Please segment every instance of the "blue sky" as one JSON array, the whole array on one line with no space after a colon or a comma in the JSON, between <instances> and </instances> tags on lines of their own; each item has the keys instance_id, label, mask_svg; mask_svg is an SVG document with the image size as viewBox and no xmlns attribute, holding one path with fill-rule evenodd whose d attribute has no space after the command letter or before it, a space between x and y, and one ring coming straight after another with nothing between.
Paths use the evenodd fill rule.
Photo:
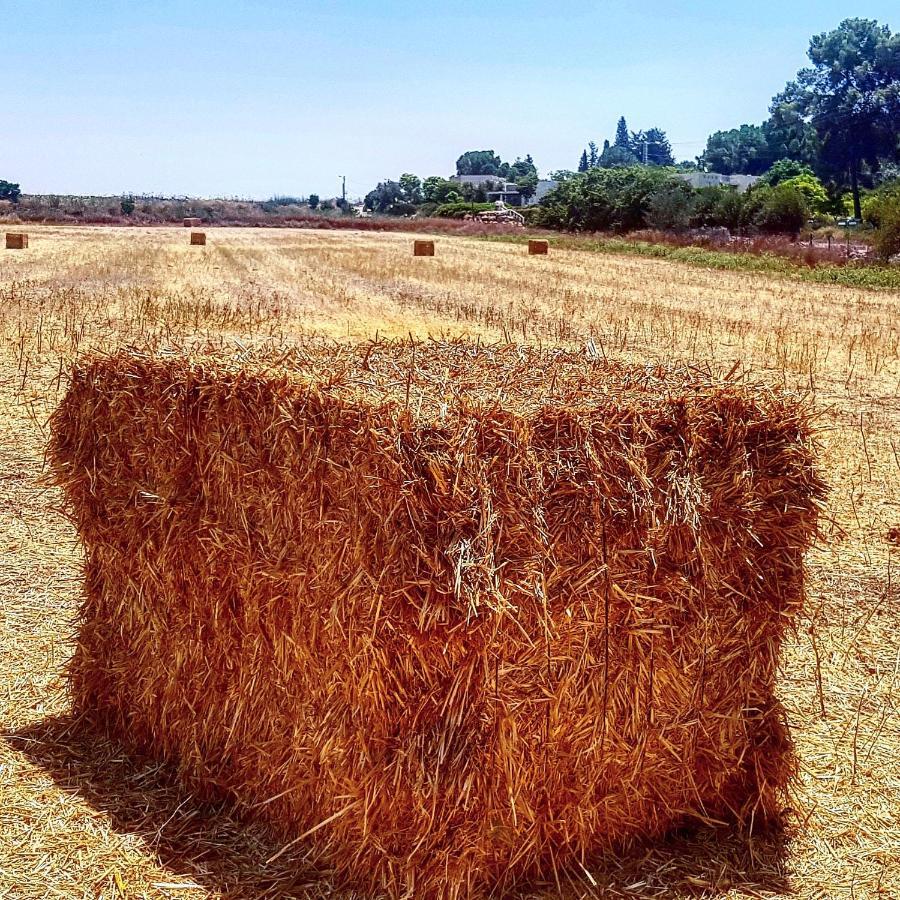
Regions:
<instances>
[{"instance_id":1,"label":"blue sky","mask_svg":"<svg viewBox=\"0 0 900 900\"><path fill-rule=\"evenodd\" d=\"M3 126L0 132L0 178L19 182L27 193L153 193L266 198L274 194L335 194L345 174L350 195L362 195L379 180L406 172L449 175L462 150L491 148L507 159L531 152L541 172L574 167L585 143L613 137L618 116L624 114L631 129L659 126L667 131L677 158L694 158L710 132L764 119L770 99L805 62L809 38L851 16L869 17L900 29L897 0L856 3L852 9L833 0L739 3L701 2L480 2L401 0L320 2L183 2L0 0L3 46L0 56Z\"/></svg>"}]
</instances>

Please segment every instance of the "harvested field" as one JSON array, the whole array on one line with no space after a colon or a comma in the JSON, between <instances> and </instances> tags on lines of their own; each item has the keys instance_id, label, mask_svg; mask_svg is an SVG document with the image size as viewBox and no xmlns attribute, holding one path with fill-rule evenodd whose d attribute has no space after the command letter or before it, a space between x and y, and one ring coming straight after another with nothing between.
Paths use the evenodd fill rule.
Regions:
<instances>
[{"instance_id":1,"label":"harvested field","mask_svg":"<svg viewBox=\"0 0 900 900\"><path fill-rule=\"evenodd\" d=\"M810 553L808 612L786 640L778 692L791 722L800 765L792 840L704 831L614 859L588 859L558 875L563 891L574 896L710 896L887 897L900 895L900 768L895 759L900 733L895 702L900 655L900 609L895 569L900 518L900 328L895 295L813 285L758 275L715 272L657 261L556 250L541 266L541 281L519 247L446 237L427 269L410 257L408 236L218 230L205 254L193 255L180 230L33 229L37 239L29 253L0 258L0 397L5 415L0 434L0 474L3 478L2 568L0 572L4 740L0 746L0 884L10 896L327 896L329 875L312 871L301 843L286 849L259 827L242 825L227 811L183 792L165 769L137 758L72 718L61 675L73 649L71 626L80 592L80 558L73 529L60 514L57 491L40 482L47 418L65 390L65 371L77 353L151 341L174 343L211 338L232 347L317 333L342 339L414 333L569 346L595 359L631 363L679 361L740 380L745 373L805 393L817 412L822 472L832 486L819 545Z\"/></svg>"}]
</instances>

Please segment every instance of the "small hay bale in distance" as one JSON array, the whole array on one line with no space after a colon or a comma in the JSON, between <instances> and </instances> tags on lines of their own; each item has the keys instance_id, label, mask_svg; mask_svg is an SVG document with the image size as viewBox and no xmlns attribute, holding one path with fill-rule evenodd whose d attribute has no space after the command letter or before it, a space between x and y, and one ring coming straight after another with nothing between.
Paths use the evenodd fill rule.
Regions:
<instances>
[{"instance_id":1,"label":"small hay bale in distance","mask_svg":"<svg viewBox=\"0 0 900 900\"><path fill-rule=\"evenodd\" d=\"M198 245L202 246L206 244L206 234L203 232L191 232L190 239L190 245Z\"/></svg>"},{"instance_id":2,"label":"small hay bale in distance","mask_svg":"<svg viewBox=\"0 0 900 900\"><path fill-rule=\"evenodd\" d=\"M6 233L5 242L6 249L19 249L19 250L28 248L29 242L29 237L27 233L21 233L10 232Z\"/></svg>"},{"instance_id":3,"label":"small hay bale in distance","mask_svg":"<svg viewBox=\"0 0 900 900\"><path fill-rule=\"evenodd\" d=\"M198 217L185 217L183 220L183 227L199 227L202 223L202 219Z\"/></svg>"},{"instance_id":4,"label":"small hay bale in distance","mask_svg":"<svg viewBox=\"0 0 900 900\"><path fill-rule=\"evenodd\" d=\"M84 598L70 679L75 708L125 744L172 764L186 784L203 796L231 798L289 842L296 841L341 883L377 895L452 898L503 893L522 880L551 879L565 866L702 820L762 823L779 817L796 763L775 686L780 644L804 604L804 563L824 489L814 467L807 414L795 400L748 385L719 384L693 372L606 365L577 354L454 343L374 344L353 349L311 342L289 351L159 356L127 352L83 361L52 421L50 459L85 548Z\"/></svg>"},{"instance_id":5,"label":"small hay bale in distance","mask_svg":"<svg viewBox=\"0 0 900 900\"><path fill-rule=\"evenodd\" d=\"M413 250L415 256L435 256L435 248L434 241L426 240L415 240Z\"/></svg>"},{"instance_id":6,"label":"small hay bale in distance","mask_svg":"<svg viewBox=\"0 0 900 900\"><path fill-rule=\"evenodd\" d=\"M528 244L528 255L547 255L549 250L549 241L542 239L529 239Z\"/></svg>"}]
</instances>

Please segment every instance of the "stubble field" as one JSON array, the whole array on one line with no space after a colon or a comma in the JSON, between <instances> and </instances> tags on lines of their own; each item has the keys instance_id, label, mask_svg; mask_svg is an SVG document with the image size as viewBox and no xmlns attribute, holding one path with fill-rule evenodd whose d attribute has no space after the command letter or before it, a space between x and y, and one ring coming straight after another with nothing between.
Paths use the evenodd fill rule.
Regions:
<instances>
[{"instance_id":1,"label":"stubble field","mask_svg":"<svg viewBox=\"0 0 900 900\"><path fill-rule=\"evenodd\" d=\"M468 336L477 340L576 346L615 360L683 360L741 377L745 373L808 395L817 412L822 470L832 487L819 544L809 557L809 611L786 649L781 686L801 761L790 840L707 833L681 837L638 856L603 861L569 876L571 896L686 897L794 896L805 898L900 897L900 723L896 702L900 671L900 350L900 294L822 286L768 276L714 271L662 261L566 250L529 258L521 246L450 237L438 238L436 258L412 258L410 235L210 228L207 247L191 247L184 229L30 228L31 248L0 255L0 897L328 896L328 874L313 872L297 847L266 864L279 849L266 834L184 794L158 766L129 757L70 718L63 675L79 598L80 554L73 528L61 514L57 493L41 482L47 418L65 388L66 370L78 354L129 344L181 344L208 338L229 342L286 341L312 331L346 341L381 336Z\"/></svg>"}]
</instances>

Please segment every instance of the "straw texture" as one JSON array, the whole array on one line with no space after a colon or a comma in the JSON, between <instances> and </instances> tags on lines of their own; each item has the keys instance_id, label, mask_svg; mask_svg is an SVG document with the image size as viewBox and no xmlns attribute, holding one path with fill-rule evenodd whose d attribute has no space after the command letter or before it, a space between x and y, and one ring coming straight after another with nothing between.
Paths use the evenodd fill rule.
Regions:
<instances>
[{"instance_id":1,"label":"straw texture","mask_svg":"<svg viewBox=\"0 0 900 900\"><path fill-rule=\"evenodd\" d=\"M541 239L530 239L528 242L528 253L531 255L547 255L549 251L549 241Z\"/></svg>"},{"instance_id":2,"label":"straw texture","mask_svg":"<svg viewBox=\"0 0 900 900\"><path fill-rule=\"evenodd\" d=\"M183 227L196 227L202 224L202 219L198 217L185 217L183 220Z\"/></svg>"},{"instance_id":3,"label":"straw texture","mask_svg":"<svg viewBox=\"0 0 900 900\"><path fill-rule=\"evenodd\" d=\"M190 245L198 245L202 246L206 244L206 234L203 232L191 232L190 237Z\"/></svg>"},{"instance_id":4,"label":"straw texture","mask_svg":"<svg viewBox=\"0 0 900 900\"><path fill-rule=\"evenodd\" d=\"M28 234L11 232L12 233L6 233L6 249L24 249L28 248Z\"/></svg>"},{"instance_id":5,"label":"straw texture","mask_svg":"<svg viewBox=\"0 0 900 900\"><path fill-rule=\"evenodd\" d=\"M434 241L426 240L415 240L413 248L414 256L434 256L435 252Z\"/></svg>"},{"instance_id":6,"label":"straw texture","mask_svg":"<svg viewBox=\"0 0 900 900\"><path fill-rule=\"evenodd\" d=\"M141 354L131 351L84 361L53 418L50 459L86 549L85 588L78 643L70 674L75 707L127 744L173 763L186 782L204 795L225 795L293 841L301 840L339 882L394 896L466 897L497 890L695 821L759 823L778 818L796 761L774 688L780 643L804 599L803 555L813 538L823 485L814 471L808 422L799 403L752 386L715 383L693 371L623 368L575 354L464 344L372 344L357 348L310 344L287 352Z\"/></svg>"}]
</instances>

